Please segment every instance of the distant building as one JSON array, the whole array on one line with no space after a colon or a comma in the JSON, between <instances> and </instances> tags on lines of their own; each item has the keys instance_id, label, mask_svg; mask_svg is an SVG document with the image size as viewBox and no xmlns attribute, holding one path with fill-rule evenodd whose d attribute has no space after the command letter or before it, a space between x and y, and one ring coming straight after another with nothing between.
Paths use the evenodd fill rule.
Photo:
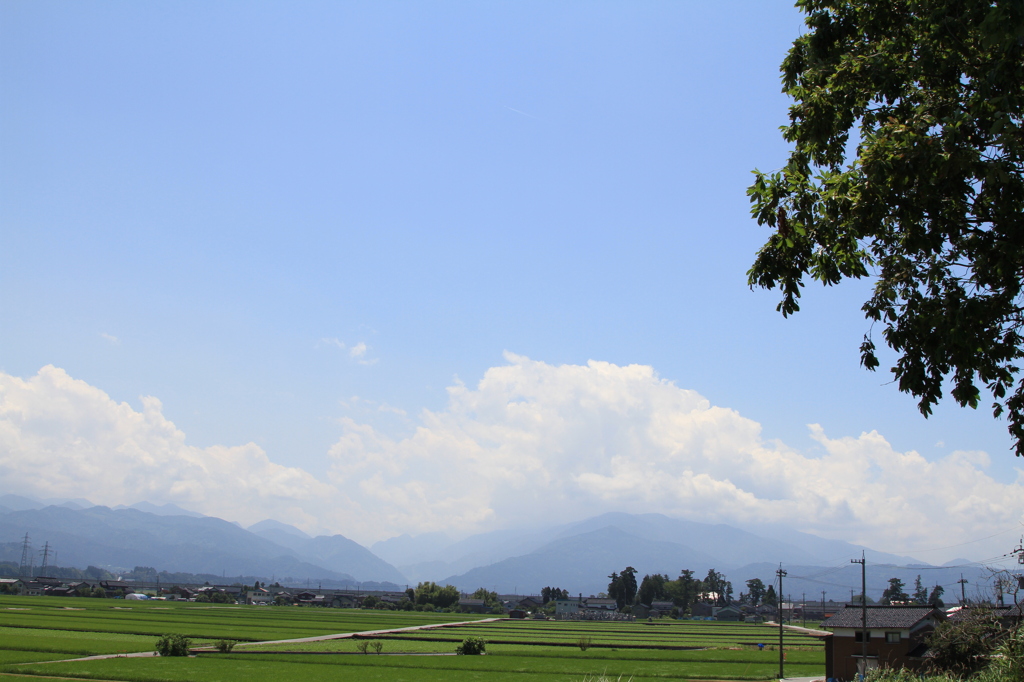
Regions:
<instances>
[{"instance_id":1,"label":"distant building","mask_svg":"<svg viewBox=\"0 0 1024 682\"><path fill-rule=\"evenodd\" d=\"M712 612L712 617L719 621L740 621L742 618L742 614L739 608L732 606L726 606L722 607L713 607Z\"/></svg>"},{"instance_id":2,"label":"distant building","mask_svg":"<svg viewBox=\"0 0 1024 682\"><path fill-rule=\"evenodd\" d=\"M562 599L555 599L555 612L556 616L560 616L578 614L583 606L583 602L582 598L575 598Z\"/></svg>"},{"instance_id":3,"label":"distant building","mask_svg":"<svg viewBox=\"0 0 1024 682\"><path fill-rule=\"evenodd\" d=\"M584 602L584 607L589 610L604 611L616 611L618 607L615 599L589 597L583 600Z\"/></svg>"},{"instance_id":4,"label":"distant building","mask_svg":"<svg viewBox=\"0 0 1024 682\"><path fill-rule=\"evenodd\" d=\"M246 591L246 603L252 605L263 605L273 603L274 599L273 595L268 590L261 588L258 589Z\"/></svg>"},{"instance_id":5,"label":"distant building","mask_svg":"<svg viewBox=\"0 0 1024 682\"><path fill-rule=\"evenodd\" d=\"M484 600L485 599L471 598L460 598L458 604L459 611L469 613L485 613L489 610Z\"/></svg>"},{"instance_id":6,"label":"distant building","mask_svg":"<svg viewBox=\"0 0 1024 682\"><path fill-rule=\"evenodd\" d=\"M674 603L670 601L652 601L650 608L650 616L656 618L670 616L672 611L675 607Z\"/></svg>"}]
</instances>

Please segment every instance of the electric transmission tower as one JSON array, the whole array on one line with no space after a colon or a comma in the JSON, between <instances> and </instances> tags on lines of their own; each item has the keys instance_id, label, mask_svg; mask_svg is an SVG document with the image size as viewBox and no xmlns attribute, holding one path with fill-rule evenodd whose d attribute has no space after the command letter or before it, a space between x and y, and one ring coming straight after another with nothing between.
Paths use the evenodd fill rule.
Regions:
<instances>
[{"instance_id":1,"label":"electric transmission tower","mask_svg":"<svg viewBox=\"0 0 1024 682\"><path fill-rule=\"evenodd\" d=\"M23 540L23 549L19 569L19 574L23 577L28 577L30 568L31 548L30 539L28 533L26 533Z\"/></svg>"},{"instance_id":2,"label":"electric transmission tower","mask_svg":"<svg viewBox=\"0 0 1024 682\"><path fill-rule=\"evenodd\" d=\"M42 556L42 563L40 571L41 575L45 576L47 570L49 557L51 553L48 541L46 541L44 545L44 549L39 552Z\"/></svg>"}]
</instances>

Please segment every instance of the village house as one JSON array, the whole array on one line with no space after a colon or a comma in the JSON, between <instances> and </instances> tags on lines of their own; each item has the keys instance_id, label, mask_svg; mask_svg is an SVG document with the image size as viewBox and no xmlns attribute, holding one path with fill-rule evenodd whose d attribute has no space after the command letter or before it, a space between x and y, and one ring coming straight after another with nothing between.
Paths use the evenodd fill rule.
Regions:
<instances>
[{"instance_id":1,"label":"village house","mask_svg":"<svg viewBox=\"0 0 1024 682\"><path fill-rule=\"evenodd\" d=\"M273 595L268 590L260 587L259 589L246 591L246 603L252 605L261 605L272 604L274 599Z\"/></svg>"},{"instance_id":2,"label":"village house","mask_svg":"<svg viewBox=\"0 0 1024 682\"><path fill-rule=\"evenodd\" d=\"M615 599L590 597L583 600L585 609L599 611L617 611L617 603Z\"/></svg>"},{"instance_id":3,"label":"village house","mask_svg":"<svg viewBox=\"0 0 1024 682\"><path fill-rule=\"evenodd\" d=\"M670 616L672 611L675 607L674 603L670 601L658 601L656 600L651 602L649 616L654 618Z\"/></svg>"},{"instance_id":4,"label":"village house","mask_svg":"<svg viewBox=\"0 0 1024 682\"><path fill-rule=\"evenodd\" d=\"M739 608L735 606L726 606L722 607L712 607L712 618L719 621L729 621L733 622L742 620L742 614Z\"/></svg>"},{"instance_id":5,"label":"village house","mask_svg":"<svg viewBox=\"0 0 1024 682\"><path fill-rule=\"evenodd\" d=\"M518 600L516 606L520 609L528 611L534 611L541 608L544 605L543 598L539 596L527 596Z\"/></svg>"},{"instance_id":6,"label":"village house","mask_svg":"<svg viewBox=\"0 0 1024 682\"><path fill-rule=\"evenodd\" d=\"M464 597L459 599L458 606L459 612L485 614L489 611L484 599Z\"/></svg>"},{"instance_id":7,"label":"village house","mask_svg":"<svg viewBox=\"0 0 1024 682\"><path fill-rule=\"evenodd\" d=\"M555 612L556 616L564 616L578 614L583 607L583 602L582 597L572 597L574 598L560 599L555 599Z\"/></svg>"},{"instance_id":8,"label":"village house","mask_svg":"<svg viewBox=\"0 0 1024 682\"><path fill-rule=\"evenodd\" d=\"M332 599L331 606L335 608L354 608L360 605L362 599L357 599L357 597L353 595L343 594L335 594Z\"/></svg>"},{"instance_id":9,"label":"village house","mask_svg":"<svg viewBox=\"0 0 1024 682\"><path fill-rule=\"evenodd\" d=\"M905 668L917 671L923 667L926 650L925 637L946 617L942 611L930 606L881 606L869 605L866 609L867 642L865 651L863 620L865 613L860 605L848 605L822 623L821 628L832 632L825 637L826 677L841 681L851 681L866 670L878 668Z\"/></svg>"}]
</instances>

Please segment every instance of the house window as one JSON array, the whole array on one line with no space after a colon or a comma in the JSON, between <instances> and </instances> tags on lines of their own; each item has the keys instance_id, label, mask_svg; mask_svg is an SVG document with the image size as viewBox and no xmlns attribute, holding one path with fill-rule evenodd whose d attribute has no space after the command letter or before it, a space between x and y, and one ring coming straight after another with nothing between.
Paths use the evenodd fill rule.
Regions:
<instances>
[{"instance_id":1,"label":"house window","mask_svg":"<svg viewBox=\"0 0 1024 682\"><path fill-rule=\"evenodd\" d=\"M892 644L896 644L900 642L901 637L899 632L886 632L886 643Z\"/></svg>"},{"instance_id":2,"label":"house window","mask_svg":"<svg viewBox=\"0 0 1024 682\"><path fill-rule=\"evenodd\" d=\"M863 642L863 636L864 632L861 630L855 631L855 642ZM869 630L867 633L867 641L870 642L871 640L871 633Z\"/></svg>"}]
</instances>

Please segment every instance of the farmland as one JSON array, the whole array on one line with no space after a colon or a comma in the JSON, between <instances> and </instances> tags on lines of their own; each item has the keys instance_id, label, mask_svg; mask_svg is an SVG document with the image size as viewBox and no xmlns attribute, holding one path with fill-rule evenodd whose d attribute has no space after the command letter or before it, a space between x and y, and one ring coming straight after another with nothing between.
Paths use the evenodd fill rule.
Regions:
<instances>
[{"instance_id":1,"label":"farmland","mask_svg":"<svg viewBox=\"0 0 1024 682\"><path fill-rule=\"evenodd\" d=\"M86 679L182 682L195 679L256 682L287 679L328 680L490 680L526 682L533 680L577 680L596 675L640 681L677 679L756 680L773 679L778 673L778 652L756 646L777 642L777 631L767 627L745 624L662 620L653 622L577 622L486 620L478 615L283 607L260 607L37 597L5 597L0 600L0 672ZM126 654L152 651L157 635L179 633L192 638L194 648L225 638L240 643L232 653L205 652L190 658L128 658ZM786 676L822 675L825 655L817 639L787 633ZM486 656L454 656L455 646L471 635L487 641ZM284 642L280 640L427 626L441 627L303 642ZM368 641L378 642L381 653L360 653L359 645ZM79 661L66 659L104 654L122 657Z\"/></svg>"}]
</instances>

